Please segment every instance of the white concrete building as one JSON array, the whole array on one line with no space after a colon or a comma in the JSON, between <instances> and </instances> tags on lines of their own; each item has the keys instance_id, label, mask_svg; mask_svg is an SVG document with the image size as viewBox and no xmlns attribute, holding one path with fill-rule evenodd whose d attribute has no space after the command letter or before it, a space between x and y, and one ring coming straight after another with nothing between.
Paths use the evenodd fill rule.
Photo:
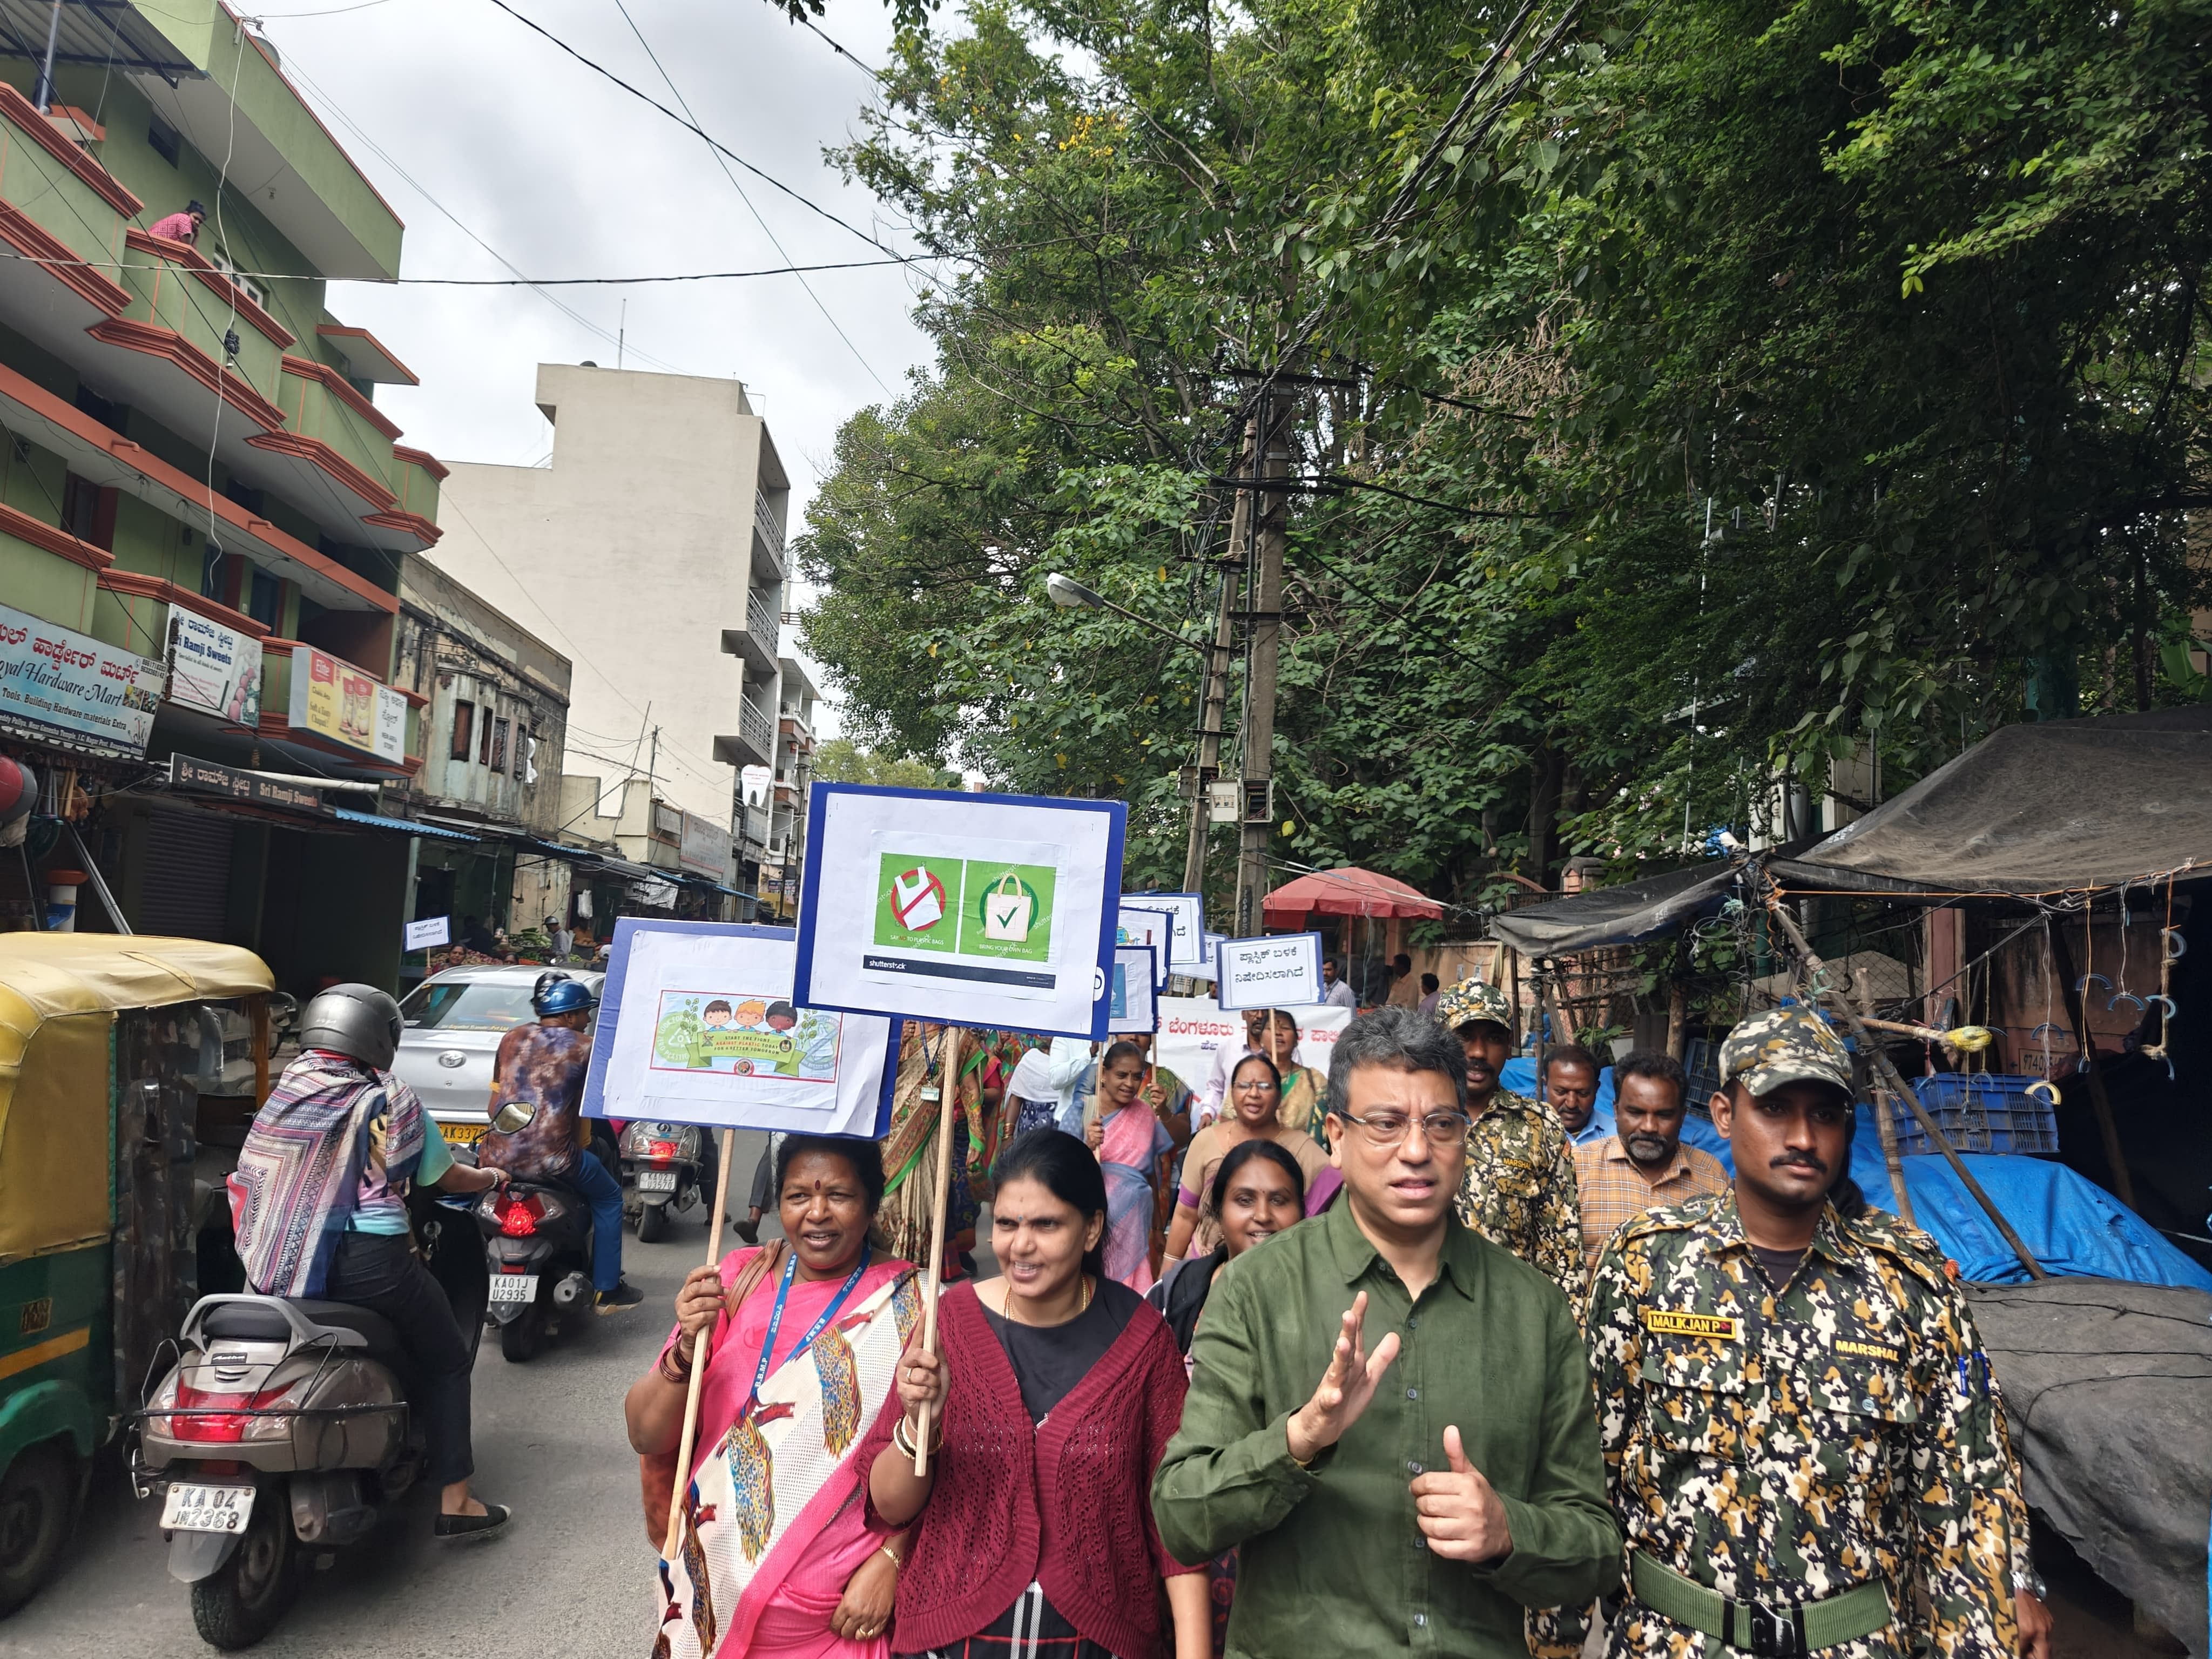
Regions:
<instances>
[{"instance_id":1,"label":"white concrete building","mask_svg":"<svg viewBox=\"0 0 2212 1659\"><path fill-rule=\"evenodd\" d=\"M599 805L569 826L572 836L617 842L641 864L647 848L629 847L624 827L649 822L648 800L741 833L740 769L775 765L779 703L777 644L786 574L782 531L790 486L769 434L738 381L541 363L536 401L555 428L550 465L533 468L456 462L445 482L435 564L569 656L574 665L565 762L568 799L595 793Z\"/></svg>"}]
</instances>

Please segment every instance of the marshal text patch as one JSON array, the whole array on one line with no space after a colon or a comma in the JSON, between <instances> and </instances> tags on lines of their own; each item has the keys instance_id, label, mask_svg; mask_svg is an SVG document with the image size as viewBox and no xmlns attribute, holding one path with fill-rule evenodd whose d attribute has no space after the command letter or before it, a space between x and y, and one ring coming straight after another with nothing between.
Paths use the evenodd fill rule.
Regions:
<instances>
[{"instance_id":1,"label":"marshal text patch","mask_svg":"<svg viewBox=\"0 0 2212 1659\"><path fill-rule=\"evenodd\" d=\"M1902 1359L1901 1350L1856 1340L1837 1340L1833 1345L1835 1351L1839 1353L1896 1363Z\"/></svg>"}]
</instances>

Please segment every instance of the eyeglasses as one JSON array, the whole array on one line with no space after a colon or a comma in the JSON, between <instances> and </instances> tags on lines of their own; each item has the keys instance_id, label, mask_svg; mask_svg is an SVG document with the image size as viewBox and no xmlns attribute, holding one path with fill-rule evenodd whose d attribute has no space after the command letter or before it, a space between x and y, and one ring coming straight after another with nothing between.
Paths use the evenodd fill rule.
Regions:
<instances>
[{"instance_id":1,"label":"eyeglasses","mask_svg":"<svg viewBox=\"0 0 2212 1659\"><path fill-rule=\"evenodd\" d=\"M1359 1127L1368 1142L1379 1147L1401 1145L1415 1119L1402 1111L1382 1111L1362 1117L1345 1111L1335 1115ZM1463 1138L1472 1121L1466 1115L1454 1111L1439 1111L1425 1115L1418 1120L1430 1144L1439 1148L1450 1146Z\"/></svg>"}]
</instances>

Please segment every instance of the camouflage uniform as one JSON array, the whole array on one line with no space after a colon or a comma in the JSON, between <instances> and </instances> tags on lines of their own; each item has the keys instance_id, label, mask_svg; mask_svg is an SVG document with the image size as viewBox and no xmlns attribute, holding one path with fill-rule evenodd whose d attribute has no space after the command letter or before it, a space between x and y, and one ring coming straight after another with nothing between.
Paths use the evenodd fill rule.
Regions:
<instances>
[{"instance_id":1,"label":"camouflage uniform","mask_svg":"<svg viewBox=\"0 0 2212 1659\"><path fill-rule=\"evenodd\" d=\"M2025 1562L2025 1515L1987 1365L1964 1300L1932 1239L1877 1210L1849 1221L1826 1207L1808 1251L1781 1291L1772 1291L1753 1255L1731 1193L1652 1212L1621 1228L1598 1257L1584 1313L1607 1477L1629 1549L1733 1600L1788 1612L1875 1579L1885 1585L1895 1618L1881 1631L1822 1650L1824 1659L1902 1659L1925 1646L1944 1659L2012 1659L2016 1643L2012 1577L2015 1547ZM1741 1075L1754 1096L1803 1078L1849 1085L1848 1059L1831 1030L1808 1014L1784 1009L1740 1024L1723 1048L1723 1077ZM1641 1603L1631 1590L1610 1632L1611 1659L1701 1659L1723 1644ZM1577 1620L1553 1614L1531 1644L1553 1653ZM1927 1627L1921 1629L1915 1586L1927 1595Z\"/></svg>"},{"instance_id":2,"label":"camouflage uniform","mask_svg":"<svg viewBox=\"0 0 2212 1659\"><path fill-rule=\"evenodd\" d=\"M1574 1304L1580 1304L1585 1279L1581 1239L1581 1215L1571 1140L1553 1109L1500 1087L1480 1107L1467 1136L1465 1175L1455 1206L1462 1222L1547 1273ZM1485 1021L1511 1030L1511 1011L1502 991L1472 978L1455 984L1440 996L1436 1016L1449 1031L1471 1022Z\"/></svg>"}]
</instances>

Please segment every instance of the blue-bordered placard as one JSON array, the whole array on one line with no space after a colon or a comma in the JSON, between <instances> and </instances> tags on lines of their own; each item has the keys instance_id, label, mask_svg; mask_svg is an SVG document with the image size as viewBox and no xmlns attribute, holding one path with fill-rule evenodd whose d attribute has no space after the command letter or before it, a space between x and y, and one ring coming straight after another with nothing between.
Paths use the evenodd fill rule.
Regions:
<instances>
[{"instance_id":1,"label":"blue-bordered placard","mask_svg":"<svg viewBox=\"0 0 2212 1659\"><path fill-rule=\"evenodd\" d=\"M1316 933L1222 940L1217 949L1217 1000L1223 1010L1314 1005L1324 1000L1321 979L1322 939Z\"/></svg>"},{"instance_id":2,"label":"blue-bordered placard","mask_svg":"<svg viewBox=\"0 0 2212 1659\"><path fill-rule=\"evenodd\" d=\"M889 1127L899 1029L896 1018L811 1008L792 995L797 936L790 928L623 916L616 924L581 1109L586 1116L881 1138Z\"/></svg>"},{"instance_id":3,"label":"blue-bordered placard","mask_svg":"<svg viewBox=\"0 0 2212 1659\"><path fill-rule=\"evenodd\" d=\"M795 995L808 1006L1094 1039L1107 1036L1108 982L1115 945L1127 809L1121 802L818 783L811 788L799 921Z\"/></svg>"},{"instance_id":4,"label":"blue-bordered placard","mask_svg":"<svg viewBox=\"0 0 2212 1659\"><path fill-rule=\"evenodd\" d=\"M1117 945L1109 991L1109 1034L1113 1036L1155 1033L1158 1028L1158 976L1153 949L1147 945Z\"/></svg>"}]
</instances>

